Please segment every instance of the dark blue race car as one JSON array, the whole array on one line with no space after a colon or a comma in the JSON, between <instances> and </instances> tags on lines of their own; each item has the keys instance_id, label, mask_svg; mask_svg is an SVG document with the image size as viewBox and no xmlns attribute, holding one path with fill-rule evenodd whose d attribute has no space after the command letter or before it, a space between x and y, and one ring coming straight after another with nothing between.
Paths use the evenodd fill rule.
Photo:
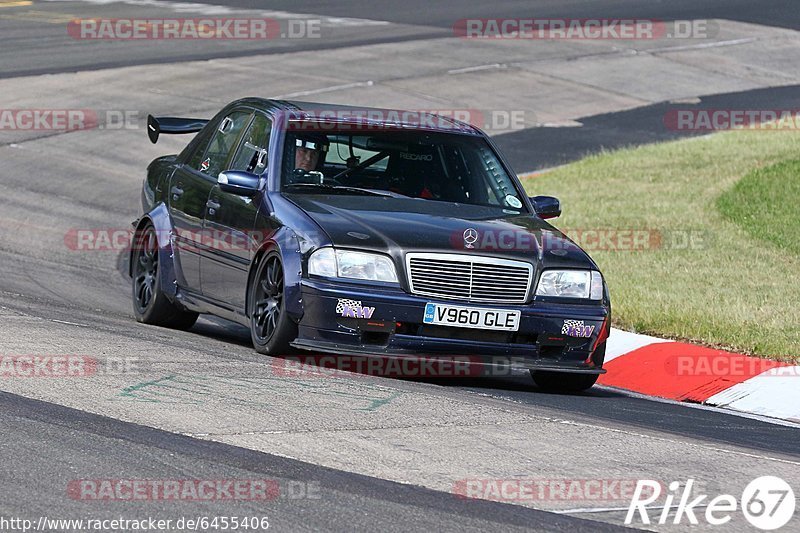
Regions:
<instances>
[{"instance_id":1,"label":"dark blue race car","mask_svg":"<svg viewBox=\"0 0 800 533\"><path fill-rule=\"evenodd\" d=\"M475 357L487 368L526 368L541 387L574 390L590 388L601 373L610 326L610 304L607 289L596 264L574 243L544 220L560 215L559 200L544 195L530 198L486 134L470 125L441 115L250 98L231 103L212 119L148 118L148 134L154 143L162 133L199 133L180 154L158 158L149 165L142 192L143 216L135 222L135 240L130 259L135 316L140 322L182 329L192 327L199 313L209 313L249 326L256 351L279 356L306 351L354 356L446 358L455 354Z\"/></svg>"}]
</instances>

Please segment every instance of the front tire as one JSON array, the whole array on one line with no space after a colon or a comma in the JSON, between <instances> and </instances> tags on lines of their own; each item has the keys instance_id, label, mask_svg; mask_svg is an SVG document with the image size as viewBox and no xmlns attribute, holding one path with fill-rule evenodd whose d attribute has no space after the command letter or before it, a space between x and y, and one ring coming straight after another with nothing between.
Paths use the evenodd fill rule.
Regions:
<instances>
[{"instance_id":1,"label":"front tire","mask_svg":"<svg viewBox=\"0 0 800 533\"><path fill-rule=\"evenodd\" d=\"M290 343L297 338L297 326L288 315L285 308L284 287L284 272L282 262L279 254L273 251L267 254L259 264L251 285L248 299L249 303L250 328L252 342L256 351L263 354L272 355L285 355L291 352Z\"/></svg>"},{"instance_id":2,"label":"front tire","mask_svg":"<svg viewBox=\"0 0 800 533\"><path fill-rule=\"evenodd\" d=\"M590 389L597 381L599 374L590 374L568 373L545 371L538 371L530 370L531 376L538 387L546 391L559 392L581 392Z\"/></svg>"},{"instance_id":3,"label":"front tire","mask_svg":"<svg viewBox=\"0 0 800 533\"><path fill-rule=\"evenodd\" d=\"M159 262L158 245L154 228L151 223L135 234L134 245L132 276L132 296L134 313L137 321L142 323L175 329L185 330L191 328L198 318L198 313L186 311L175 305L162 291L159 270Z\"/></svg>"}]
</instances>

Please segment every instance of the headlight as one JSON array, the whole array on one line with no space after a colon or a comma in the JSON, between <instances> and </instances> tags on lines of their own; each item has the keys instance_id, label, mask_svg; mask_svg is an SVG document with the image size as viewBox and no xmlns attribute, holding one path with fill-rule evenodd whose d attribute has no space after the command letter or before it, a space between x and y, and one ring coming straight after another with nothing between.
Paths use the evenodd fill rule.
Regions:
<instances>
[{"instance_id":1,"label":"headlight","mask_svg":"<svg viewBox=\"0 0 800 533\"><path fill-rule=\"evenodd\" d=\"M603 281L600 272L584 270L545 270L541 276L535 294L539 296L549 296L601 300L603 295Z\"/></svg>"},{"instance_id":2,"label":"headlight","mask_svg":"<svg viewBox=\"0 0 800 533\"><path fill-rule=\"evenodd\" d=\"M313 253L309 259L308 266L309 274L311 274L328 277L336 277L337 275L336 259L334 250L331 248L321 248Z\"/></svg>"},{"instance_id":3,"label":"headlight","mask_svg":"<svg viewBox=\"0 0 800 533\"><path fill-rule=\"evenodd\" d=\"M384 282L397 282L398 280L393 262L388 257L377 254L344 250L337 250L328 247L317 250L310 256L308 266L309 274L330 277L335 277Z\"/></svg>"}]
</instances>

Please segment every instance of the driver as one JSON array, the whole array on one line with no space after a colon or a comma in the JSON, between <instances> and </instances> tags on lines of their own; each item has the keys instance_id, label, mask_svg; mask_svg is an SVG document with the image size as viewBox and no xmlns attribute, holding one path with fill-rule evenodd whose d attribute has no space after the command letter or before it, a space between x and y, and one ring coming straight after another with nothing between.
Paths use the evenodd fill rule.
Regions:
<instances>
[{"instance_id":1,"label":"driver","mask_svg":"<svg viewBox=\"0 0 800 533\"><path fill-rule=\"evenodd\" d=\"M295 170L300 169L306 172L314 171L321 167L324 162L325 155L329 147L329 142L326 136L321 134L312 134L304 133L298 135L295 141Z\"/></svg>"}]
</instances>

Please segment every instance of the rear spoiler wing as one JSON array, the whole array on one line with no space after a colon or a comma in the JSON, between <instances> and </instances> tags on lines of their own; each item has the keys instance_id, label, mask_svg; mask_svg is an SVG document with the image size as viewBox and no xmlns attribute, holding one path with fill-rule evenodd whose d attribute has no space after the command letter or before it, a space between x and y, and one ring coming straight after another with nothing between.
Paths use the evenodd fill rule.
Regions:
<instances>
[{"instance_id":1,"label":"rear spoiler wing","mask_svg":"<svg viewBox=\"0 0 800 533\"><path fill-rule=\"evenodd\" d=\"M155 145L161 133L170 134L185 134L198 132L208 123L207 119L182 118L170 117L155 117L148 114L147 121L147 131L150 141Z\"/></svg>"}]
</instances>

